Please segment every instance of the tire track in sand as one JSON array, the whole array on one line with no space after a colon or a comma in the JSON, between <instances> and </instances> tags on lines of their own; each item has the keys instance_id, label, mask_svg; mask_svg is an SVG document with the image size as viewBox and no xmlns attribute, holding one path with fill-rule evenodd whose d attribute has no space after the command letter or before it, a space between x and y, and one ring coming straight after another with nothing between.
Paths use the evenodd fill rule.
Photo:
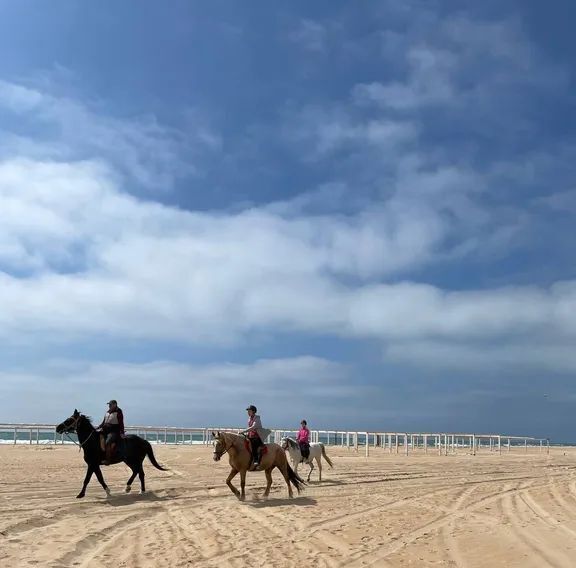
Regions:
<instances>
[{"instance_id":1,"label":"tire track in sand","mask_svg":"<svg viewBox=\"0 0 576 568\"><path fill-rule=\"evenodd\" d=\"M442 528L442 536L447 546L447 550L450 562L457 568L465 568L468 564L461 551L457 540L454 536L454 532L456 528L456 519L452 518ZM479 485L475 485L466 492L461 495L456 502L454 510L458 510L463 505L464 501L472 495L479 487Z\"/></svg>"},{"instance_id":2,"label":"tire track in sand","mask_svg":"<svg viewBox=\"0 0 576 568\"><path fill-rule=\"evenodd\" d=\"M139 524L142 519L150 517L152 511L158 512L160 507L148 507L146 509L125 517L116 520L112 523L101 526L94 530L90 531L76 542L73 549L54 559L49 564L55 568L68 568L73 562L75 566L83 568L90 568L90 563L108 547L112 545L119 540L127 532Z\"/></svg>"},{"instance_id":3,"label":"tire track in sand","mask_svg":"<svg viewBox=\"0 0 576 568\"><path fill-rule=\"evenodd\" d=\"M462 517L489 503L495 503L512 494L526 490L525 486L524 488L512 488L504 491L500 490L487 496L485 496L464 507L458 508L459 504L449 513L425 524L416 529L409 532L403 536L401 542L395 542L378 550L351 557L347 567L352 568L364 566L378 565L393 553L397 552L409 544L431 531L441 529L445 524Z\"/></svg>"},{"instance_id":4,"label":"tire track in sand","mask_svg":"<svg viewBox=\"0 0 576 568\"><path fill-rule=\"evenodd\" d=\"M518 504L519 500L519 495L515 494L508 494L502 500L502 506L510 531L516 540L529 550L531 554L538 558L538 566L542 567L559 568L573 568L573 563L557 552L552 545L546 542L542 542L536 531L528 525L531 519L527 519L521 508ZM522 525L521 522L527 523Z\"/></svg>"}]
</instances>

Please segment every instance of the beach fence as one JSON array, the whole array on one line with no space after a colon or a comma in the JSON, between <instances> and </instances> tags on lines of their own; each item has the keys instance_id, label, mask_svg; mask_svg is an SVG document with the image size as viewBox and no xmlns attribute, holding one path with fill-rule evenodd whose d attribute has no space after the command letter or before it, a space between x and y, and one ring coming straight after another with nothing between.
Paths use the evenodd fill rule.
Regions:
<instances>
[{"instance_id":1,"label":"beach fence","mask_svg":"<svg viewBox=\"0 0 576 568\"><path fill-rule=\"evenodd\" d=\"M392 454L429 453L448 456L458 453L474 454L488 452L523 452L536 451L549 453L550 443L549 439L498 434L452 433L368 432L333 430L311 430L311 442L321 442L329 446L338 446L365 453L368 457L371 451L383 451ZM220 430L224 431L241 432L240 428L221 427L197 428L135 426L126 428L127 433L136 434L154 444L189 445L207 445L212 443L212 431ZM76 439L74 433L68 436L57 434L53 424L22 424L9 423L0 425L0 444L72 444ZM279 443L283 437L296 437L296 431L288 429L273 429L267 441Z\"/></svg>"}]
</instances>

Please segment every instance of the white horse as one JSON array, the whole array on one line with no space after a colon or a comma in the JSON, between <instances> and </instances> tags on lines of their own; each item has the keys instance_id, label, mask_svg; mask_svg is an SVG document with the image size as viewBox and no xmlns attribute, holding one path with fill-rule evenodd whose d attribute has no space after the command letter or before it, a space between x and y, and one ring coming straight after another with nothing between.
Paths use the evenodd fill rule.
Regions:
<instances>
[{"instance_id":1,"label":"white horse","mask_svg":"<svg viewBox=\"0 0 576 568\"><path fill-rule=\"evenodd\" d=\"M323 456L331 468L333 467L333 463L327 455L323 443L316 443L310 444L310 450L309 457L305 460L303 459L300 447L297 441L289 437L281 439L281 447L289 453L294 471L297 472L298 465L301 463L305 463L310 466L310 470L308 474L307 481L310 481L311 474L314 469L313 459L315 459L318 467L319 475L319 481L322 482L322 464L321 459Z\"/></svg>"}]
</instances>

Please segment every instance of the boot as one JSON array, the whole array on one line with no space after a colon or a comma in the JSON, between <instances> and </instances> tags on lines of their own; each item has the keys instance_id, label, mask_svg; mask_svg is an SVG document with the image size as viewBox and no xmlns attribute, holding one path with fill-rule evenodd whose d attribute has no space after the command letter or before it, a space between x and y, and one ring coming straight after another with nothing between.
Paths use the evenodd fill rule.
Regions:
<instances>
[{"instance_id":1,"label":"boot","mask_svg":"<svg viewBox=\"0 0 576 568\"><path fill-rule=\"evenodd\" d=\"M116 444L115 443L111 443L106 447L106 451L105 460L103 461L103 465L110 465L112 462L112 457L113 457Z\"/></svg>"}]
</instances>

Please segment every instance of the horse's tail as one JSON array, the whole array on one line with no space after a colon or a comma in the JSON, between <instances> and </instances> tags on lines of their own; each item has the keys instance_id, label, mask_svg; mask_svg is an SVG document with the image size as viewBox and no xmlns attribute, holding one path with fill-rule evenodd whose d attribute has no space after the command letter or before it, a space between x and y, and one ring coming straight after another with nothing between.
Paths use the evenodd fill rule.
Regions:
<instances>
[{"instance_id":1,"label":"horse's tail","mask_svg":"<svg viewBox=\"0 0 576 568\"><path fill-rule=\"evenodd\" d=\"M322 455L327 462L331 468L333 468L333 464L329 457L327 456L324 444L322 443L320 443L322 454Z\"/></svg>"},{"instance_id":2,"label":"horse's tail","mask_svg":"<svg viewBox=\"0 0 576 568\"><path fill-rule=\"evenodd\" d=\"M287 465L287 469L289 481L293 484L296 489L299 494L306 483L292 468L288 463Z\"/></svg>"},{"instance_id":3,"label":"horse's tail","mask_svg":"<svg viewBox=\"0 0 576 568\"><path fill-rule=\"evenodd\" d=\"M157 461L154 454L151 444L147 441L145 441L146 454L154 467L162 471L169 471L168 469L160 465Z\"/></svg>"}]
</instances>

